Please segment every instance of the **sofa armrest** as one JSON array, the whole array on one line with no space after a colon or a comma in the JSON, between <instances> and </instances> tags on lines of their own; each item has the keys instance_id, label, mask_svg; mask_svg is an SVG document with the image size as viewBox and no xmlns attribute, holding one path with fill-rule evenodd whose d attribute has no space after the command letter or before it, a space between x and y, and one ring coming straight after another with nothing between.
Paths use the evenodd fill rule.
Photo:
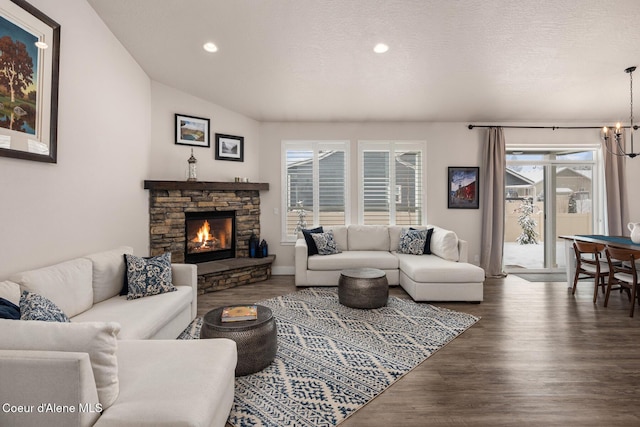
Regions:
<instances>
[{"instance_id":1,"label":"sofa armrest","mask_svg":"<svg viewBox=\"0 0 640 427\"><path fill-rule=\"evenodd\" d=\"M193 290L193 294L191 310L191 318L194 319L197 315L197 298L198 290L197 267L195 264L190 264L172 263L172 281L175 286L191 286Z\"/></svg>"},{"instance_id":2,"label":"sofa armrest","mask_svg":"<svg viewBox=\"0 0 640 427\"><path fill-rule=\"evenodd\" d=\"M48 351L18 350L0 350L0 376L2 383L0 390L0 425L34 426L38 425L57 426L92 426L98 418L102 409L99 403L95 381L88 353ZM11 407L22 408L27 412L13 412ZM56 413L54 405L68 410Z\"/></svg>"},{"instance_id":3,"label":"sofa armrest","mask_svg":"<svg viewBox=\"0 0 640 427\"><path fill-rule=\"evenodd\" d=\"M307 244L304 238L300 238L296 240L295 247L295 282L296 286L303 286L308 285L307 275L308 259L308 249Z\"/></svg>"},{"instance_id":4,"label":"sofa armrest","mask_svg":"<svg viewBox=\"0 0 640 427\"><path fill-rule=\"evenodd\" d=\"M468 262L468 242L464 240L458 239L458 244L459 258L458 262Z\"/></svg>"}]
</instances>

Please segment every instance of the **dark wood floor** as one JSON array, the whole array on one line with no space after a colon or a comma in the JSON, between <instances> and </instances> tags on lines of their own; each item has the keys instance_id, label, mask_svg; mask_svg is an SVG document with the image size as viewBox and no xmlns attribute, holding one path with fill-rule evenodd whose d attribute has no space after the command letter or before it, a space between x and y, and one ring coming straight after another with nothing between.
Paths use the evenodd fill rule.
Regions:
<instances>
[{"instance_id":1,"label":"dark wood floor","mask_svg":"<svg viewBox=\"0 0 640 427\"><path fill-rule=\"evenodd\" d=\"M592 285L586 281L580 283L575 297L561 282L528 282L512 275L504 279L487 279L484 289L485 300L482 304L451 303L435 304L482 317L479 322L401 379L343 423L342 427L416 426L640 426L640 312L633 318L628 317L629 303L625 294L613 293L607 309L603 307L604 299L600 294L597 305L592 303ZM237 303L254 302L296 291L292 276L274 276L268 281L199 296L199 316L217 306ZM400 287L393 287L390 294L402 298L410 298Z\"/></svg>"}]
</instances>

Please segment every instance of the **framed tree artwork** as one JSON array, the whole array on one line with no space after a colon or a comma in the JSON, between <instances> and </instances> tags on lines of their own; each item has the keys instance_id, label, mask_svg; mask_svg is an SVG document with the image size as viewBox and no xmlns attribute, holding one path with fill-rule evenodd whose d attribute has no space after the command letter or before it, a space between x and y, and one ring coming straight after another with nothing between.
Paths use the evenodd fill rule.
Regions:
<instances>
[{"instance_id":1,"label":"framed tree artwork","mask_svg":"<svg viewBox=\"0 0 640 427\"><path fill-rule=\"evenodd\" d=\"M0 156L51 163L57 163L57 135L60 25L24 0L12 0L0 2Z\"/></svg>"},{"instance_id":2,"label":"framed tree artwork","mask_svg":"<svg viewBox=\"0 0 640 427\"><path fill-rule=\"evenodd\" d=\"M479 167L448 167L448 208L453 209L479 209Z\"/></svg>"},{"instance_id":3,"label":"framed tree artwork","mask_svg":"<svg viewBox=\"0 0 640 427\"><path fill-rule=\"evenodd\" d=\"M215 157L216 160L221 160L238 161L243 162L244 156L244 138L245 137L221 134L216 134L215 137L216 140L215 147L216 152Z\"/></svg>"}]
</instances>

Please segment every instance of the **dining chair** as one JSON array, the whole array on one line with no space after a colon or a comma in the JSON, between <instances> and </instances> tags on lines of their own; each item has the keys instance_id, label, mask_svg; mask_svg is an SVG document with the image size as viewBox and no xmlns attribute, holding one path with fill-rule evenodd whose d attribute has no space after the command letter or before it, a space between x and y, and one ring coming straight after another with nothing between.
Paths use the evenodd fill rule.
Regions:
<instances>
[{"instance_id":1,"label":"dining chair","mask_svg":"<svg viewBox=\"0 0 640 427\"><path fill-rule=\"evenodd\" d=\"M640 260L640 250L617 248L607 246L605 250L609 266L609 277L604 306L607 307L610 293L612 285L617 284L626 289L629 293L629 298L631 303L630 314L633 318L636 299L640 302L640 296L637 291L638 285L638 278L636 261Z\"/></svg>"},{"instance_id":2,"label":"dining chair","mask_svg":"<svg viewBox=\"0 0 640 427\"><path fill-rule=\"evenodd\" d=\"M605 244L574 241L573 246L576 259L576 266L572 294L575 294L578 281L579 280L589 277L594 279L594 289L593 302L596 303L599 287L605 294L606 280L609 276L609 263L601 260L602 252L605 248Z\"/></svg>"}]
</instances>

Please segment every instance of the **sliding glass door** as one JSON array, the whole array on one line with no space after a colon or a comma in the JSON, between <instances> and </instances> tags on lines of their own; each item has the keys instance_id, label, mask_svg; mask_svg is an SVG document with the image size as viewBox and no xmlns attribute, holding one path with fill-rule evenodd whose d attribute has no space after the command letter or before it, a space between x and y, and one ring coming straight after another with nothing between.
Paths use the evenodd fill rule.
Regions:
<instances>
[{"instance_id":1,"label":"sliding glass door","mask_svg":"<svg viewBox=\"0 0 640 427\"><path fill-rule=\"evenodd\" d=\"M564 241L558 236L578 234L593 234L602 230L602 202L598 153L595 149L569 150L550 149L525 151L511 148L507 152L507 167L505 181L505 222L504 261L506 272L526 271L562 271L566 265L564 246Z\"/></svg>"}]
</instances>

